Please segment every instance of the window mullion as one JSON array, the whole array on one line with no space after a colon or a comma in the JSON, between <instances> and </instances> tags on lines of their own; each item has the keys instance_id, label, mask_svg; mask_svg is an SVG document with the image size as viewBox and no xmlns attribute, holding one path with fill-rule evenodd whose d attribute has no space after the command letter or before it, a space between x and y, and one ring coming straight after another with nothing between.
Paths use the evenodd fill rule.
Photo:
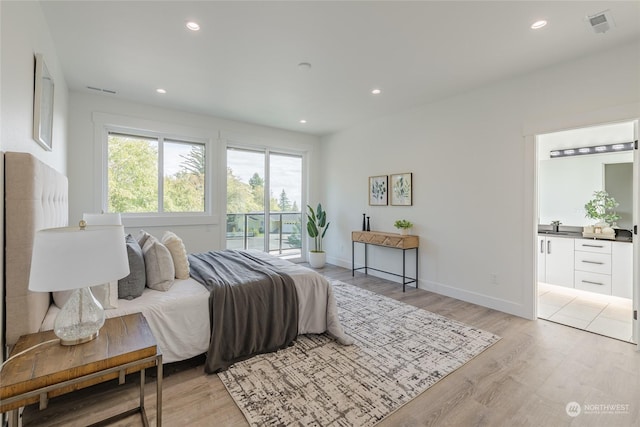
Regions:
<instances>
[{"instance_id":1,"label":"window mullion","mask_svg":"<svg viewBox=\"0 0 640 427\"><path fill-rule=\"evenodd\" d=\"M164 137L158 137L158 213L164 213Z\"/></svg>"}]
</instances>

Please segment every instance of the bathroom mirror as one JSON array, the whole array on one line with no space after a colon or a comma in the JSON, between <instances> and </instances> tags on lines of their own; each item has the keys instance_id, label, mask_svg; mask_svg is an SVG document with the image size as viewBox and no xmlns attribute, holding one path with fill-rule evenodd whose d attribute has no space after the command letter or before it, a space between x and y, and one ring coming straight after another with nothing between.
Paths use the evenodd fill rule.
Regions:
<instances>
[{"instance_id":1,"label":"bathroom mirror","mask_svg":"<svg viewBox=\"0 0 640 427\"><path fill-rule=\"evenodd\" d=\"M621 218L617 223L620 228L630 229L631 224L633 151L612 152L551 158L549 154L554 150L596 146L600 144L612 144L631 141L633 136L633 122L626 122L558 132L538 136L538 211L539 224L549 224L557 219L562 225L579 227L593 223L590 219L586 218L584 206L593 196L593 191L606 190L621 204L618 208Z\"/></svg>"},{"instance_id":2,"label":"bathroom mirror","mask_svg":"<svg viewBox=\"0 0 640 427\"><path fill-rule=\"evenodd\" d=\"M33 138L45 149L51 152L52 146L53 111L54 103L54 83L45 63L42 54L35 54L35 61L34 86L33 123Z\"/></svg>"},{"instance_id":3,"label":"bathroom mirror","mask_svg":"<svg viewBox=\"0 0 640 427\"><path fill-rule=\"evenodd\" d=\"M633 215L632 211L633 203L633 162L604 164L604 188L620 205L615 209L620 217L616 224L621 228L631 230L633 225Z\"/></svg>"}]
</instances>

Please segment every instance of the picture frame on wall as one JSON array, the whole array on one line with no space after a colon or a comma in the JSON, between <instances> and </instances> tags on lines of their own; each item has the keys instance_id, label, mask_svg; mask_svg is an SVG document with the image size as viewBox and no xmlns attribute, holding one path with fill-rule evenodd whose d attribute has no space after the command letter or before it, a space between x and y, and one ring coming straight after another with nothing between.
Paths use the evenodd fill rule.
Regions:
<instances>
[{"instance_id":1,"label":"picture frame on wall","mask_svg":"<svg viewBox=\"0 0 640 427\"><path fill-rule=\"evenodd\" d=\"M369 177L369 206L386 206L388 203L388 175L383 175L381 176L373 176Z\"/></svg>"},{"instance_id":2,"label":"picture frame on wall","mask_svg":"<svg viewBox=\"0 0 640 427\"><path fill-rule=\"evenodd\" d=\"M390 182L391 205L396 206L412 206L412 173L401 173L399 174L392 174Z\"/></svg>"},{"instance_id":3,"label":"picture frame on wall","mask_svg":"<svg viewBox=\"0 0 640 427\"><path fill-rule=\"evenodd\" d=\"M33 137L46 151L52 151L53 118L54 98L54 81L46 65L42 54L35 54L34 92L33 105Z\"/></svg>"}]
</instances>

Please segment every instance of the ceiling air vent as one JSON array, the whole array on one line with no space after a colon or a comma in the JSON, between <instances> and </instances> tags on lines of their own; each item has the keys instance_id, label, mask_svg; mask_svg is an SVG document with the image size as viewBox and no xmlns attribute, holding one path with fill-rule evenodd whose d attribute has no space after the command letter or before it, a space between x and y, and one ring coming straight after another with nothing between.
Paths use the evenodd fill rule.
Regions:
<instances>
[{"instance_id":1,"label":"ceiling air vent","mask_svg":"<svg viewBox=\"0 0 640 427\"><path fill-rule=\"evenodd\" d=\"M101 88L90 86L86 86L87 89L99 92L102 92L112 94L116 94L116 91L108 89Z\"/></svg>"},{"instance_id":2,"label":"ceiling air vent","mask_svg":"<svg viewBox=\"0 0 640 427\"><path fill-rule=\"evenodd\" d=\"M610 10L605 10L605 11L592 15L586 17L586 21L590 28L596 33L604 33L610 29L615 27L615 23Z\"/></svg>"}]
</instances>

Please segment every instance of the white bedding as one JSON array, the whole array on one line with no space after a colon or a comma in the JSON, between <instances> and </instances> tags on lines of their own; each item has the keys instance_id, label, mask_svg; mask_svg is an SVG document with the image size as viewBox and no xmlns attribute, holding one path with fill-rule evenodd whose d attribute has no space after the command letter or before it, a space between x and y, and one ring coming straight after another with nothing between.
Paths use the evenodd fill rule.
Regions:
<instances>
[{"instance_id":1,"label":"white bedding","mask_svg":"<svg viewBox=\"0 0 640 427\"><path fill-rule=\"evenodd\" d=\"M165 292L145 288L143 295L132 300L118 299L118 308L104 311L107 318L140 312L145 316L156 339L159 348L163 355L164 364L187 359L204 353L208 350L210 335L208 304L209 293L205 287L190 277L185 280L176 280L172 287ZM299 311L298 334L317 333L327 332L336 338L341 344L349 345L354 341L346 335L339 321L336 303L332 287L324 277L309 269L274 257L262 252L252 251L253 255L267 259L293 278L297 291ZM41 331L53 329L54 320L60 309L52 304L49 308L41 327Z\"/></svg>"},{"instance_id":2,"label":"white bedding","mask_svg":"<svg viewBox=\"0 0 640 427\"><path fill-rule=\"evenodd\" d=\"M172 287L166 292L145 288L142 296L131 300L119 299L117 308L105 310L106 317L109 318L138 312L142 312L146 319L162 353L164 363L169 363L190 358L205 353L208 348L210 333L208 306L208 292L200 283L190 278L185 280L176 280ZM42 324L41 330L53 329L54 320L60 309L52 303Z\"/></svg>"}]
</instances>

